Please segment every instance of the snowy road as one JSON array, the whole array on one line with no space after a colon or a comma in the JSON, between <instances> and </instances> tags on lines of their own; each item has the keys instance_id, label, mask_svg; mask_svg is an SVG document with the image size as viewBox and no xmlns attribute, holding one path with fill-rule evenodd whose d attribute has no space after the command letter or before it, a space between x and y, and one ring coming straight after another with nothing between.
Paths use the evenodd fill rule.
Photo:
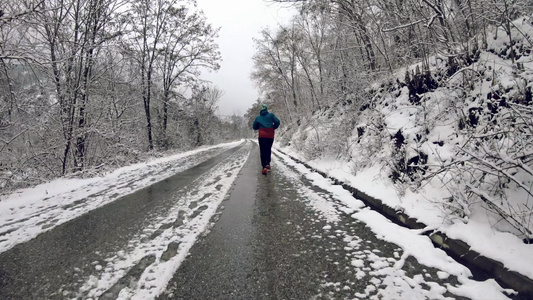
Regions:
<instances>
[{"instance_id":1,"label":"snowy road","mask_svg":"<svg viewBox=\"0 0 533 300\"><path fill-rule=\"evenodd\" d=\"M0 299L298 299L464 299L508 299L494 280L480 282L469 279L470 271L433 246L428 238L418 232L399 227L367 208L346 191L280 153L276 153L272 172L265 176L259 173L258 148L255 143L245 142L206 150L177 158L165 167L178 173L145 188L133 188L134 193L123 197L115 189L119 186L131 186L141 181L149 182L161 175L160 168L139 169L122 181L109 180L108 185L92 183L99 191L81 199L65 196L61 205L27 204L19 208L7 201L13 208L0 227L0 274ZM14 212L38 206L28 218Z\"/></svg>"},{"instance_id":2,"label":"snowy road","mask_svg":"<svg viewBox=\"0 0 533 300\"><path fill-rule=\"evenodd\" d=\"M370 211L341 188L320 177L278 152L272 171L266 176L258 175L259 157L256 147L251 157L241 172L231 196L223 204L223 209L213 228L192 247L188 258L174 275L166 290L158 299L471 299L505 299L493 281L481 283L468 279L469 271L432 246L427 238L394 225L381 216ZM398 237L406 250L398 245L385 241L387 235ZM361 220L368 217L384 224L374 224L375 232ZM425 261L429 266L420 264L418 260ZM380 233L383 229L389 233Z\"/></svg>"},{"instance_id":3,"label":"snowy road","mask_svg":"<svg viewBox=\"0 0 533 300\"><path fill-rule=\"evenodd\" d=\"M151 281L150 274L141 277L141 271L157 257L157 264L151 264L151 270L157 271L158 278L165 272L172 273L180 262L169 261L177 251L172 252L174 245L181 244L179 254L183 257L199 233L204 232L209 219L230 188L251 149L251 143L235 147L220 153L220 149L201 153L207 160L195 166L199 155L194 155L178 161L180 165L186 165L187 169L173 176L95 209L53 228L27 242L21 243L0 254L0 299L40 299L97 298L103 294L103 298L117 298L120 290L127 295L130 288L141 300L152 296L154 286L147 284ZM1 228L17 225L13 230L5 232L2 236L6 244L24 235L23 227L35 227L34 223L46 224L43 217L40 222L37 217L15 219ZM64 218L79 206L90 206L92 201L96 201L100 198L95 196L73 201L71 205L63 205L64 213L55 212L55 218ZM124 184L130 186L144 178L132 175ZM120 284L125 281L139 283L137 287L128 285L126 289ZM41 211L51 212L57 210L52 206ZM162 288L163 281L158 281L154 288ZM110 194L105 188L97 194ZM167 262L162 261L163 257L168 257Z\"/></svg>"}]
</instances>

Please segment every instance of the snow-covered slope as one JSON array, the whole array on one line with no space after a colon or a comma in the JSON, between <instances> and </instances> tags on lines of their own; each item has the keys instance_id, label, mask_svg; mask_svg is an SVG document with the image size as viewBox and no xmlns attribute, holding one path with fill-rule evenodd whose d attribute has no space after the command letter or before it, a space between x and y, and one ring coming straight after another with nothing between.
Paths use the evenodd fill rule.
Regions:
<instances>
[{"instance_id":1,"label":"snow-covered slope","mask_svg":"<svg viewBox=\"0 0 533 300\"><path fill-rule=\"evenodd\" d=\"M345 182L447 235L467 242L475 251L503 263L508 268L533 278L533 245L528 244L533 236L533 108L531 88L533 76L532 48L533 26L529 18L515 20L512 33L513 51L509 46L509 36L501 30L491 32L488 36L486 51L474 45L466 56L461 57L462 65L452 64L447 58L436 56L426 62L403 69L369 88L366 92L370 95L363 103L340 103L310 119L297 130L278 138L277 146L337 179Z\"/></svg>"}]
</instances>

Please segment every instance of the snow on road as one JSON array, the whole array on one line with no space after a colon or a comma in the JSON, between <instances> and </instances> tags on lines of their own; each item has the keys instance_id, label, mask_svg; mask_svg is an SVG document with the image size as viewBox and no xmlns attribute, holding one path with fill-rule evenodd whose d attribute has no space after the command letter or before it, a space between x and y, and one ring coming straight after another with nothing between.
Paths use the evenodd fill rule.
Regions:
<instances>
[{"instance_id":1,"label":"snow on road","mask_svg":"<svg viewBox=\"0 0 533 300\"><path fill-rule=\"evenodd\" d=\"M475 299L508 299L501 287L493 280L480 282L470 279L470 271L434 247L426 236L391 223L382 216L366 208L362 202L353 198L350 193L297 163L287 156L276 151L278 159L274 160L275 172L281 172L293 182L299 192L328 223L323 229L327 234L344 236L345 250L349 251L354 282L366 277L371 282L364 291L357 294L358 298L394 299L405 296L411 299L450 299L444 295L447 290L454 294ZM252 148L251 143L246 143L244 147L232 154L209 172L199 177L181 191L175 206L163 215L159 215L135 238L131 240L126 249L117 253L103 254L105 260L93 263L94 271L79 291L64 291L70 296L73 292L83 299L153 299L162 292L198 237L209 230L212 219L247 159ZM20 191L0 200L0 253L28 240L43 232L117 199L195 165L241 143L237 142L197 150L120 169L106 176L89 179L68 180L62 179L30 189ZM365 249L361 246L369 242L357 236L339 229L340 214L348 214L356 222L363 222L381 239L396 244L399 250L389 257ZM440 269L438 277L456 276L459 284L444 287L435 283L428 274L407 275L402 268L408 255L424 265ZM350 289L350 284L324 281L324 285L337 289ZM325 192L320 193L301 182L303 178ZM132 274L131 270L138 270L138 274Z\"/></svg>"},{"instance_id":2,"label":"snow on road","mask_svg":"<svg viewBox=\"0 0 533 300\"><path fill-rule=\"evenodd\" d=\"M514 295L515 291L503 289L495 280L491 279L482 282L471 279L472 274L468 268L457 262L440 249L434 247L429 237L420 234L419 230L411 230L394 224L380 214L364 206L363 202L354 198L350 193L319 174L311 171L303 165L294 161L286 155L276 150L273 152L283 160L283 164L274 164L279 171L292 178L301 194L310 199L309 204L327 220L332 225L324 226L324 230L336 235L342 235L346 244L344 249L351 249L353 258L352 262L354 279L361 279L367 276L373 277L368 281L374 283L368 286L364 293L359 293L357 297L367 299L452 299L443 295L448 291L456 295L476 299L509 299L505 293ZM359 246L368 242L345 231L337 229L338 215L342 212L348 214L355 220L365 223L378 238L399 246L403 252L401 256L395 252L394 257L382 257L377 253L368 250L364 250ZM402 268L409 256L413 257L422 265L441 270L438 274L444 278L455 276L459 284L455 286L449 284L445 287L441 286L434 282L429 273L421 273L410 277ZM315 186L328 192L319 194L300 183L302 175ZM330 282L328 284L343 288L340 283ZM370 268L364 265L370 262Z\"/></svg>"},{"instance_id":3,"label":"snow on road","mask_svg":"<svg viewBox=\"0 0 533 300\"><path fill-rule=\"evenodd\" d=\"M32 188L24 189L0 198L0 253L8 250L18 244L29 240L44 232L126 195L136 191L191 167L243 142L239 141L200 149L129 166L118 169L111 173L104 176L86 179L58 179Z\"/></svg>"},{"instance_id":4,"label":"snow on road","mask_svg":"<svg viewBox=\"0 0 533 300\"><path fill-rule=\"evenodd\" d=\"M162 215L158 216L153 220L151 225L146 227L140 235L132 239L126 249L120 253L110 253L104 266L98 266L99 272L89 278L79 292L79 297L86 299L96 299L104 295L106 299L153 299L163 291L174 273L178 268L199 236L207 232L211 224L211 218L216 214L217 209L228 193L249 155L252 147L252 143L248 143L209 171L175 193L176 201L174 207ZM129 278L129 271L143 261L150 261L144 266L139 266L143 274L137 279Z\"/></svg>"}]
</instances>

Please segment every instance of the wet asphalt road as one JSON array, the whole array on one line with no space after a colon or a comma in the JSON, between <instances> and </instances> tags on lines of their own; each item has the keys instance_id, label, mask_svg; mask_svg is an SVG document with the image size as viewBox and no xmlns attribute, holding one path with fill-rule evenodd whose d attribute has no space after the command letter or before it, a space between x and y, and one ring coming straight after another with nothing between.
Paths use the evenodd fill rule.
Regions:
<instances>
[{"instance_id":1,"label":"wet asphalt road","mask_svg":"<svg viewBox=\"0 0 533 300\"><path fill-rule=\"evenodd\" d=\"M9 250L0 254L0 299L63 299L73 297L65 292L75 290L84 282L84 278L94 270L94 261L103 261L107 253L115 253L126 248L131 238L139 233L156 216L168 210L175 202L173 195L178 190L209 170L218 163L237 151L240 146L224 152L194 167L113 202L56 227L25 243L20 244Z\"/></svg>"},{"instance_id":2,"label":"wet asphalt road","mask_svg":"<svg viewBox=\"0 0 533 300\"><path fill-rule=\"evenodd\" d=\"M343 211L343 204L337 202L329 193L314 186L302 177L287 175L292 169L283 165L282 158L274 157L273 171L266 176L261 175L258 148L254 143L250 157L241 171L230 196L224 201L213 219L213 227L197 241L159 299L344 299L365 298L380 293L384 295L399 295L394 299L422 299L432 287L458 283L454 275L442 280L437 275L437 270L421 265L412 257L402 260L402 248L378 239L363 223L356 221ZM65 299L73 296L62 291L76 289L84 281L80 279L94 268L91 262L102 260L103 254L118 251L156 215L167 209L172 203L170 195L199 176L236 151L231 149L189 170L93 211L0 254L0 299ZM312 206L303 189L309 190L332 203L339 216L339 220L333 222ZM101 298L114 299L119 292L114 291ZM447 292L443 295L456 299L465 299ZM414 294L402 294L405 289L414 290ZM151 264L155 258L148 258L143 264ZM393 268L401 261L401 268Z\"/></svg>"},{"instance_id":3,"label":"wet asphalt road","mask_svg":"<svg viewBox=\"0 0 533 300\"><path fill-rule=\"evenodd\" d=\"M363 224L340 212L340 222L331 224L309 205L309 200L298 193L299 185L279 172L274 163L273 170L266 176L260 174L258 149L255 147L250 158L242 170L231 196L224 202L216 224L211 231L194 245L187 260L183 262L164 292L158 299L354 299L358 293L364 293L370 286L385 289L388 280L396 280L401 277L422 274L438 285L448 283L457 284L456 278L450 277L443 282L436 274L437 270L420 265L414 258L408 257L402 269L397 272L397 278L379 274L380 267L373 266L376 261L394 264L400 260L403 251L398 246L380 240ZM362 268L368 273L374 272L375 276L360 275L351 263L354 258L362 258ZM327 198L327 192L314 187L301 177L299 182ZM452 294L445 293L454 299L466 299ZM406 295L395 299L416 299ZM336 203L336 208L342 208L342 204ZM375 294L371 290L367 295Z\"/></svg>"}]
</instances>

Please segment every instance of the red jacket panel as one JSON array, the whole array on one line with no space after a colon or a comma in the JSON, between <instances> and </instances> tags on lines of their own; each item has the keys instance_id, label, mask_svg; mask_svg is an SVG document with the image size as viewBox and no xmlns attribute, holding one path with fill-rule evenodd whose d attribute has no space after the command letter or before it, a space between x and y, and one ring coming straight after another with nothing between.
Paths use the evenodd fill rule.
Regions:
<instances>
[{"instance_id":1,"label":"red jacket panel","mask_svg":"<svg viewBox=\"0 0 533 300\"><path fill-rule=\"evenodd\" d=\"M268 128L259 128L258 133L258 137L261 138L274 138L275 132L274 128L272 127Z\"/></svg>"}]
</instances>

